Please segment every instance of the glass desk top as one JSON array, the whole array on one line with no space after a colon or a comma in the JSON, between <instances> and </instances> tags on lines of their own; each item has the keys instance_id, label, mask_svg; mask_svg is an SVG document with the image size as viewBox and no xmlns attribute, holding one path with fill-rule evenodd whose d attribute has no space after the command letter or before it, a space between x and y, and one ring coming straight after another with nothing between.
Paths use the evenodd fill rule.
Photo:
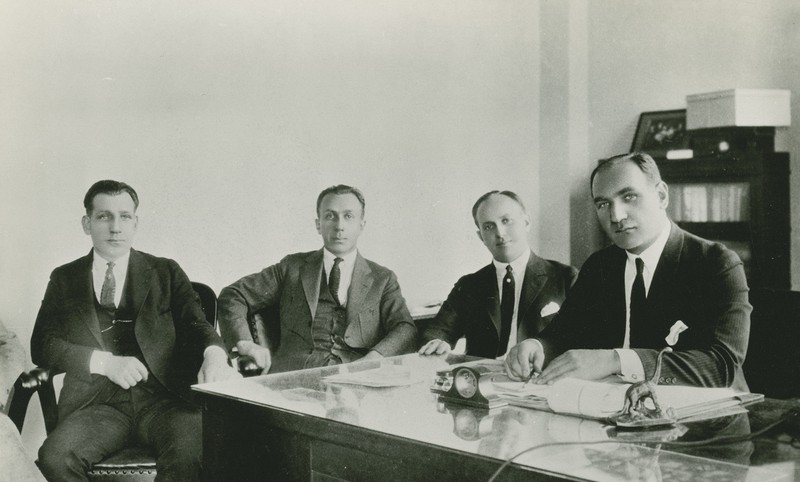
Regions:
<instances>
[{"instance_id":1,"label":"glass desk top","mask_svg":"<svg viewBox=\"0 0 800 482\"><path fill-rule=\"evenodd\" d=\"M290 372L195 386L195 390L300 415L336 422L501 461L533 447L539 447L516 456L513 463L580 479L600 480L696 480L702 477L714 480L756 480L763 482L800 478L800 449L797 442L777 428L758 438L734 443L699 446L673 446L657 442L702 440L712 437L745 436L780 418L789 408L800 406L800 402L769 400L748 407L749 413L646 431L624 431L597 421L511 406L490 410L441 403L430 389L436 371L466 360L465 356L425 357L412 354L387 359ZM325 377L345 373L355 373L380 367L401 368L410 374L407 385L392 387L372 387L328 382ZM626 443L640 440L652 442L646 445Z\"/></svg>"}]
</instances>

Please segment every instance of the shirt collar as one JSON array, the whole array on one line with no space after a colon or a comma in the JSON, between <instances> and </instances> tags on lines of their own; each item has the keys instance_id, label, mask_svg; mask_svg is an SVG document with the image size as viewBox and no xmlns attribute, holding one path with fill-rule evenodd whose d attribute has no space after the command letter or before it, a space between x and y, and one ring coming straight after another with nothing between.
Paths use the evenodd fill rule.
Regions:
<instances>
[{"instance_id":1,"label":"shirt collar","mask_svg":"<svg viewBox=\"0 0 800 482\"><path fill-rule=\"evenodd\" d=\"M642 259L646 267L652 272L654 271L662 254L669 237L671 229L671 222L666 218L661 232L651 246L646 249L640 254L636 255L627 251L626 252L628 259L631 263L634 263L637 257Z\"/></svg>"},{"instance_id":2,"label":"shirt collar","mask_svg":"<svg viewBox=\"0 0 800 482\"><path fill-rule=\"evenodd\" d=\"M509 263L504 263L495 259L491 260L495 267L498 276L505 276L507 266L511 265L513 272L519 274L525 272L531 253L530 249L526 249L523 253L514 260Z\"/></svg>"},{"instance_id":3,"label":"shirt collar","mask_svg":"<svg viewBox=\"0 0 800 482\"><path fill-rule=\"evenodd\" d=\"M93 249L93 269L98 270L98 269L104 272L107 268L108 261L100 255L97 251ZM120 267L127 266L129 261L130 253L129 249L124 255L118 258L113 262L115 267Z\"/></svg>"},{"instance_id":4,"label":"shirt collar","mask_svg":"<svg viewBox=\"0 0 800 482\"><path fill-rule=\"evenodd\" d=\"M323 254L324 262L326 266L333 266L336 257L342 258L345 265L350 266L354 265L354 262L357 256L357 249L352 250L351 252L344 255L335 255L329 251L325 248L323 248Z\"/></svg>"}]
</instances>

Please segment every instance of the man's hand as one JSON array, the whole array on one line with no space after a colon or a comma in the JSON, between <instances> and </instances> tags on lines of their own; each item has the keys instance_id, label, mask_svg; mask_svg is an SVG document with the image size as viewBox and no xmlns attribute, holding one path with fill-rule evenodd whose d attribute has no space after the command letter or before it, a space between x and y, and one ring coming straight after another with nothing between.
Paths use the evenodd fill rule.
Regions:
<instances>
[{"instance_id":1,"label":"man's hand","mask_svg":"<svg viewBox=\"0 0 800 482\"><path fill-rule=\"evenodd\" d=\"M417 352L421 355L444 355L449 353L452 349L450 345L446 342L439 339L435 339L430 341L420 348Z\"/></svg>"},{"instance_id":2,"label":"man's hand","mask_svg":"<svg viewBox=\"0 0 800 482\"><path fill-rule=\"evenodd\" d=\"M267 374L271 366L271 354L269 349L248 340L238 341L236 346L240 357L243 356L249 356L261 370L261 374Z\"/></svg>"},{"instance_id":3,"label":"man's hand","mask_svg":"<svg viewBox=\"0 0 800 482\"><path fill-rule=\"evenodd\" d=\"M601 379L620 372L620 362L618 356L614 350L570 350L554 359L534 381L538 384L549 384L561 378L569 377L590 380Z\"/></svg>"},{"instance_id":4,"label":"man's hand","mask_svg":"<svg viewBox=\"0 0 800 482\"><path fill-rule=\"evenodd\" d=\"M114 383L126 390L134 386L141 381L147 381L148 375L147 369L143 363L135 357L123 356L115 356L111 355L102 363L100 374L105 376Z\"/></svg>"},{"instance_id":5,"label":"man's hand","mask_svg":"<svg viewBox=\"0 0 800 482\"><path fill-rule=\"evenodd\" d=\"M226 380L236 378L241 378L241 375L228 364L228 356L224 350L217 346L209 346L204 353L204 359L198 375L198 383L206 383Z\"/></svg>"},{"instance_id":6,"label":"man's hand","mask_svg":"<svg viewBox=\"0 0 800 482\"><path fill-rule=\"evenodd\" d=\"M537 373L541 372L544 362L544 354L541 343L536 340L530 338L519 343L510 349L505 359L506 374L512 379L517 380L528 380L532 372Z\"/></svg>"}]
</instances>

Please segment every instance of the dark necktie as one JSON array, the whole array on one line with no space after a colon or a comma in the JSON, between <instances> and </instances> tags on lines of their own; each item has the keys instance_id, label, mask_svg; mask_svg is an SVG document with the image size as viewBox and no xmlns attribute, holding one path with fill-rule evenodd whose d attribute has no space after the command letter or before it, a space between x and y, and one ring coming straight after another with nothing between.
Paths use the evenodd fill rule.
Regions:
<instances>
[{"instance_id":1,"label":"dark necktie","mask_svg":"<svg viewBox=\"0 0 800 482\"><path fill-rule=\"evenodd\" d=\"M109 261L106 266L108 266L104 277L104 281L102 286L100 300L100 305L104 307L114 309L115 307L115 293L116 283L113 271L114 263Z\"/></svg>"},{"instance_id":2,"label":"dark necktie","mask_svg":"<svg viewBox=\"0 0 800 482\"><path fill-rule=\"evenodd\" d=\"M635 258L636 270L636 276L632 286L630 302L630 316L629 329L632 337L633 330L641 330L644 322L644 314L646 299L645 288L643 276L643 272L644 264L641 258ZM633 347L633 342L630 346Z\"/></svg>"},{"instance_id":3,"label":"dark necktie","mask_svg":"<svg viewBox=\"0 0 800 482\"><path fill-rule=\"evenodd\" d=\"M498 356L504 354L507 350L510 334L515 301L515 283L513 275L513 270L510 264L506 267L506 274L503 279L502 284L502 289L500 309L501 317L501 331L498 349Z\"/></svg>"},{"instance_id":4,"label":"dark necktie","mask_svg":"<svg viewBox=\"0 0 800 482\"><path fill-rule=\"evenodd\" d=\"M341 276L339 264L344 260L341 258L337 257L334 259L334 263L329 276L329 290L337 305L341 305L338 294Z\"/></svg>"}]
</instances>

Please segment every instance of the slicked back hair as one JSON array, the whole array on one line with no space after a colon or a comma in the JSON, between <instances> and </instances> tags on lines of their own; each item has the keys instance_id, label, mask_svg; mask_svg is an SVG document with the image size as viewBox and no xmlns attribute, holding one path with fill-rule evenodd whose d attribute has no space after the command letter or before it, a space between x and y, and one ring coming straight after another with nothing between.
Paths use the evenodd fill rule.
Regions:
<instances>
[{"instance_id":1,"label":"slicked back hair","mask_svg":"<svg viewBox=\"0 0 800 482\"><path fill-rule=\"evenodd\" d=\"M590 191L593 195L593 180L599 172L607 170L615 166L626 162L630 162L636 165L645 175L648 181L654 185L662 181L659 169L655 161L649 154L642 152L632 152L625 154L621 154L600 160L590 176Z\"/></svg>"},{"instance_id":2,"label":"slicked back hair","mask_svg":"<svg viewBox=\"0 0 800 482\"><path fill-rule=\"evenodd\" d=\"M527 214L526 208L520 197L515 193L511 191L505 190L501 191L497 190L494 190L481 195L475 203L472 208L472 216L475 223L478 228L480 228L477 219L477 212L480 207L480 205L493 195L501 195L509 198L516 202L521 208L524 213Z\"/></svg>"},{"instance_id":3,"label":"slicked back hair","mask_svg":"<svg viewBox=\"0 0 800 482\"><path fill-rule=\"evenodd\" d=\"M87 192L84 198L84 206L87 215L90 215L93 209L93 200L98 194L117 195L124 193L129 194L133 201L135 206L134 210L138 209L139 199L135 190L129 185L123 182L112 180L101 180L92 185Z\"/></svg>"},{"instance_id":4,"label":"slicked back hair","mask_svg":"<svg viewBox=\"0 0 800 482\"><path fill-rule=\"evenodd\" d=\"M340 184L341 185L335 185L327 188L322 191L317 198L316 207L317 216L319 216L319 211L323 198L330 194L342 195L345 194L353 194L358 200L362 208L362 219L365 214L365 199L363 193L358 189L354 187Z\"/></svg>"}]
</instances>

